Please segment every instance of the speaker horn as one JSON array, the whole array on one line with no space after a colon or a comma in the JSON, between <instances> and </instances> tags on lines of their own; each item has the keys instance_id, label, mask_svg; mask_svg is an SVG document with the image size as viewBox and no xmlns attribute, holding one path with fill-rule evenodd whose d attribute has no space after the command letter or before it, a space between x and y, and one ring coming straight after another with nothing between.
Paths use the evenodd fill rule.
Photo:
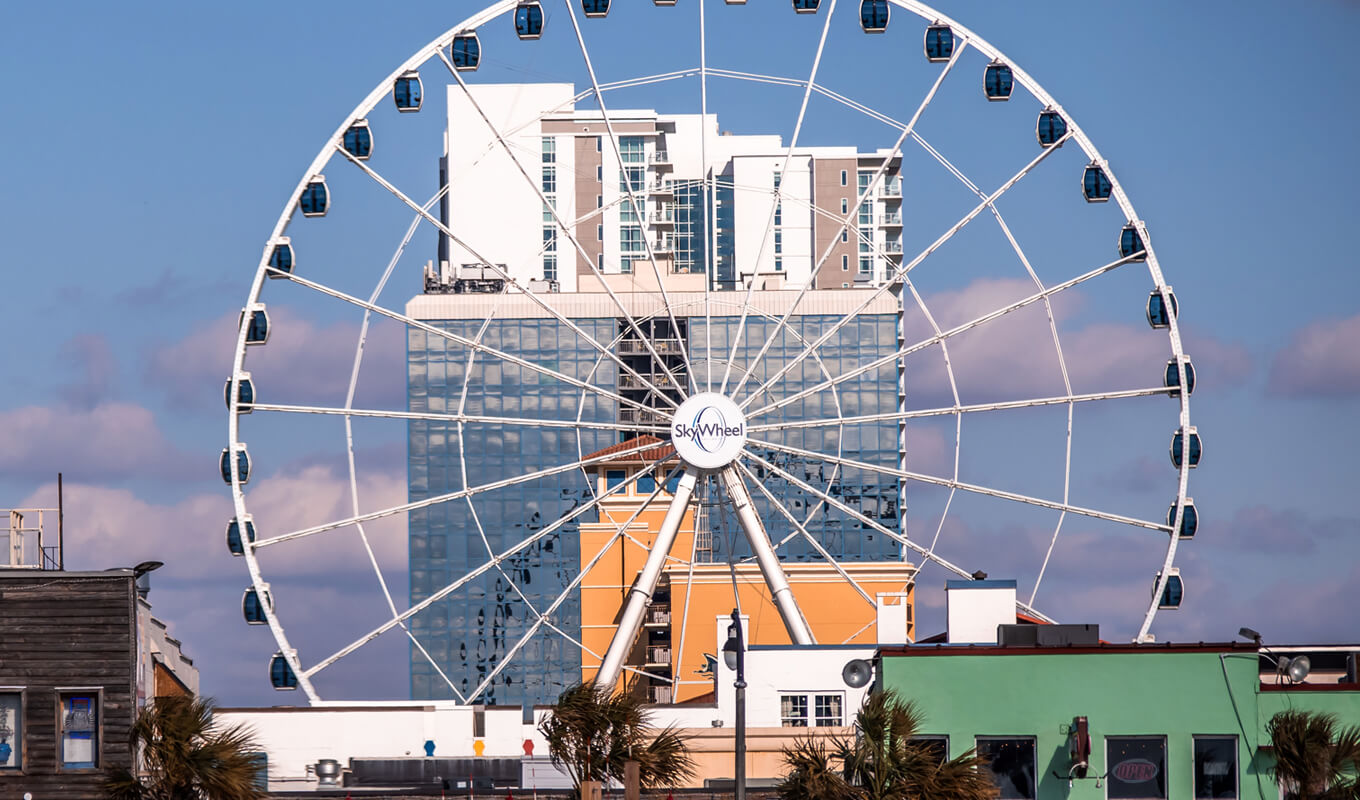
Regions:
<instances>
[{"instance_id":1,"label":"speaker horn","mask_svg":"<svg viewBox=\"0 0 1360 800\"><path fill-rule=\"evenodd\" d=\"M852 688L861 688L867 685L873 678L873 666L865 659L856 659L848 662L842 670L842 677L845 684Z\"/></svg>"}]
</instances>

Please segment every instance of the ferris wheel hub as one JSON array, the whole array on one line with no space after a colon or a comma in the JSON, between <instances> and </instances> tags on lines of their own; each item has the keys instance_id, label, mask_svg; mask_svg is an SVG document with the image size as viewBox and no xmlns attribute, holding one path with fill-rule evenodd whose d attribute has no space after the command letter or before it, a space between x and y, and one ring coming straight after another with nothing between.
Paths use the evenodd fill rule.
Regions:
<instances>
[{"instance_id":1,"label":"ferris wheel hub","mask_svg":"<svg viewBox=\"0 0 1360 800\"><path fill-rule=\"evenodd\" d=\"M716 470L731 464L741 452L746 442L747 428L745 415L733 400L719 393L703 392L690 397L676 410L671 427L672 442L681 458L692 467L703 470Z\"/></svg>"}]
</instances>

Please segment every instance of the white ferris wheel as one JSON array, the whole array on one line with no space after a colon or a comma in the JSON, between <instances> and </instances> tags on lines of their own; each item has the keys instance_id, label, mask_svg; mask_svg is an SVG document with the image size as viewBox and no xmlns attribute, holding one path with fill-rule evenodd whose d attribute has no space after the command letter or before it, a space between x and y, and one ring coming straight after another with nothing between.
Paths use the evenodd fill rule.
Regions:
<instances>
[{"instance_id":1,"label":"white ferris wheel","mask_svg":"<svg viewBox=\"0 0 1360 800\"><path fill-rule=\"evenodd\" d=\"M228 441L220 466L234 501L227 542L250 573L242 608L247 622L269 627L278 649L268 668L275 688L301 688L314 704L336 699L323 677L382 641L399 640L437 695L471 703L508 696L506 676L590 659L605 682L642 669L626 664L664 577L714 565L761 580L790 642L819 641L785 574L790 562L821 563L872 609L851 563L884 555L911 563L909 579L1016 577L1020 611L1039 621L1073 621L1091 591L1077 576L1088 575L1117 591L1135 640L1149 641L1157 610L1178 607L1185 591L1174 557L1198 525L1187 477L1203 451L1188 410L1196 376L1178 331L1177 304L1140 217L1107 161L1067 110L1015 62L964 24L913 0L792 0L791 6L695 0L613 5L607 0L500 0L449 27L382 79L325 139L268 236L243 309L227 391ZM303 306L351 327L309 327L315 339L345 331L348 368L329 395L282 396L258 368ZM486 143L460 164L508 164L501 179L542 206L542 222L518 236L534 245L519 262L499 255L496 238L448 207L498 203L499 188L454 172L460 124L482 131ZM343 514L300 506L283 527L252 503L281 464L329 447L349 481ZM646 558L627 585L607 648L586 643L580 624L580 589L612 547L630 539ZM307 590L290 586L298 560L344 565L346 582L327 591L371 595L371 614L330 618L325 636L293 623ZM698 172L682 180L654 134L635 155L624 146L638 108L677 111L697 116ZM595 121L596 161L525 148L525 136L576 114ZM479 87L521 82L569 84L566 100L507 122ZM407 445L405 499L368 491L366 437ZM713 156L738 140L706 121L723 114L767 137L759 183ZM624 178L601 199L556 197L540 164ZM365 393L377 359L401 357L373 350L379 325L406 345L404 398L387 386ZM848 160L848 203L822 202L810 162L818 153ZM623 258L585 236L604 218L642 231ZM1156 499L1109 483L1152 462L1164 473ZM756 221L749 245L721 241L732 212ZM311 371L306 348L291 347L271 374ZM466 630L495 629L491 653L469 656ZM433 260L435 244L477 264L475 275ZM613 532L589 552L579 531L587 521ZM653 511L661 522L643 545L634 522ZM760 49L749 43L777 28L792 40ZM622 459L631 465L623 481L603 474ZM690 198L692 217L677 221L678 195ZM427 312L457 301L457 319ZM682 525L694 529L685 547L674 546Z\"/></svg>"}]
</instances>

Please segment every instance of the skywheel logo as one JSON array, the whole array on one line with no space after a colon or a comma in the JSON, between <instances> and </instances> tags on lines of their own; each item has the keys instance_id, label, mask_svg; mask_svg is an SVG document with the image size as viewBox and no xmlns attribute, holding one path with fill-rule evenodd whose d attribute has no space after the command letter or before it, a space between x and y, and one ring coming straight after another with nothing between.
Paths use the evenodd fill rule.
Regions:
<instances>
[{"instance_id":1,"label":"skywheel logo","mask_svg":"<svg viewBox=\"0 0 1360 800\"><path fill-rule=\"evenodd\" d=\"M671 429L673 443L681 457L692 466L702 469L716 469L731 463L745 446L746 428L743 414L731 399L715 393L701 393L691 397L677 409Z\"/></svg>"}]
</instances>

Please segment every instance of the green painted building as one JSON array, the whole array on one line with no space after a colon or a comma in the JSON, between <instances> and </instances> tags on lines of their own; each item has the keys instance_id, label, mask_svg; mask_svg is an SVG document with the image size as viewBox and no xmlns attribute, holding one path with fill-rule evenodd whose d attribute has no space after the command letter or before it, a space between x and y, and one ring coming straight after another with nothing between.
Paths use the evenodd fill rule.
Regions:
<instances>
[{"instance_id":1,"label":"green painted building","mask_svg":"<svg viewBox=\"0 0 1360 800\"><path fill-rule=\"evenodd\" d=\"M1003 798L1256 798L1274 800L1280 796L1271 773L1273 758L1264 726L1276 712L1289 708L1335 712L1345 725L1360 724L1360 684L1335 682L1287 686L1263 681L1256 645L1240 644L1067 646L921 645L881 649L880 683L917 702L926 716L924 733L939 739L951 758L975 747L991 758ZM1080 717L1085 717L1090 754L1084 778L1074 766L1073 745Z\"/></svg>"}]
</instances>

